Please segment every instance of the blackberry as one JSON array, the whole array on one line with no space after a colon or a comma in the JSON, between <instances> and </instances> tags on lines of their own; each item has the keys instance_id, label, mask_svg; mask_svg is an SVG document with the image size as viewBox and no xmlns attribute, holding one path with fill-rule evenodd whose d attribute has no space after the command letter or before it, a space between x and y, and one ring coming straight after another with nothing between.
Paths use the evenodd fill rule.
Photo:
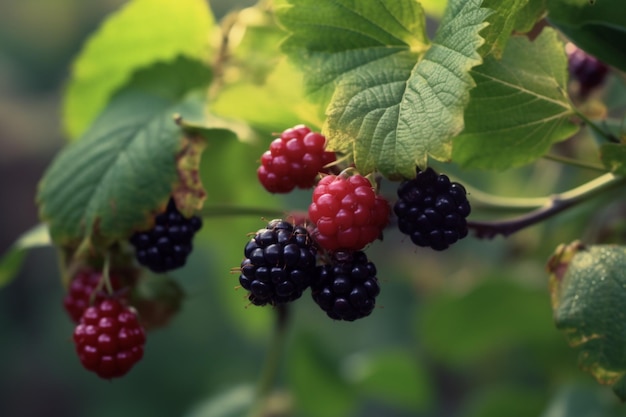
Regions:
<instances>
[{"instance_id":1,"label":"blackberry","mask_svg":"<svg viewBox=\"0 0 626 417\"><path fill-rule=\"evenodd\" d=\"M136 248L136 258L140 264L155 272L159 273L182 267L192 250L192 241L195 234L202 226L202 220L196 215L186 219L177 209L174 200L170 198L165 212L155 216L155 224L152 229L134 233L130 239L131 244Z\"/></svg>"},{"instance_id":2,"label":"blackberry","mask_svg":"<svg viewBox=\"0 0 626 417\"><path fill-rule=\"evenodd\" d=\"M248 299L255 305L275 305L292 301L301 297L302 293L310 284L311 280L315 273L316 259L316 249L310 236L306 229L301 226L295 226L283 220L278 219L270 221L265 229L260 229L244 248L245 259L241 263L240 285L249 292Z\"/></svg>"},{"instance_id":3,"label":"blackberry","mask_svg":"<svg viewBox=\"0 0 626 417\"><path fill-rule=\"evenodd\" d=\"M582 97L587 96L594 89L600 86L604 81L609 71L609 67L601 61L571 43L566 44L566 51L568 58L568 68L572 77L578 81L579 85L579 92Z\"/></svg>"},{"instance_id":4,"label":"blackberry","mask_svg":"<svg viewBox=\"0 0 626 417\"><path fill-rule=\"evenodd\" d=\"M438 175L431 167L423 171L419 171L414 179L403 181L398 188L397 193L399 198L393 207L398 219L398 227L401 232L410 236L412 242L416 245L423 247L429 247L439 251L447 249L450 245L468 235L466 217L470 214L471 208L466 196L466 190L460 183L451 182L445 174Z\"/></svg>"},{"instance_id":5,"label":"blackberry","mask_svg":"<svg viewBox=\"0 0 626 417\"><path fill-rule=\"evenodd\" d=\"M377 271L374 263L370 262L363 251L354 252L334 252L331 263L318 267L316 281L311 285L313 299L326 313L331 318L337 320L353 321L370 315L375 306L375 299L380 292L376 275Z\"/></svg>"}]
</instances>

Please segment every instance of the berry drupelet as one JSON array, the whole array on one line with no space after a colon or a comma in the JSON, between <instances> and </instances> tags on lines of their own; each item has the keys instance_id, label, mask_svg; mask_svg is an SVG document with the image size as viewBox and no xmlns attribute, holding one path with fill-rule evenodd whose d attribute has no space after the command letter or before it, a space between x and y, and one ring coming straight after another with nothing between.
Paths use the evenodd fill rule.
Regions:
<instances>
[{"instance_id":1,"label":"berry drupelet","mask_svg":"<svg viewBox=\"0 0 626 417\"><path fill-rule=\"evenodd\" d=\"M457 182L451 182L445 174L438 175L431 167L423 171L419 171L414 179L403 181L397 191L398 199L394 206L394 211L398 219L398 227L401 232L410 236L412 242L416 245L440 251L446 249L451 245L468 234L466 218L470 213L471 209L466 194L465 188Z\"/></svg>"},{"instance_id":2,"label":"berry drupelet","mask_svg":"<svg viewBox=\"0 0 626 417\"><path fill-rule=\"evenodd\" d=\"M248 299L255 305L274 305L291 301L300 298L303 292L309 285L315 273L316 255L316 249L310 236L306 229L301 226L294 226L288 222L279 219L270 221L265 229L260 229L246 245L244 251L245 258L241 264L240 285L249 292Z\"/></svg>"},{"instance_id":3,"label":"berry drupelet","mask_svg":"<svg viewBox=\"0 0 626 417\"><path fill-rule=\"evenodd\" d=\"M134 233L130 240L136 251L136 257L139 263L153 271L159 273L182 267L192 250L192 241L195 234L202 226L202 220L196 216L185 218L178 210L173 199L169 199L166 211L156 216L154 227L150 230Z\"/></svg>"}]
</instances>

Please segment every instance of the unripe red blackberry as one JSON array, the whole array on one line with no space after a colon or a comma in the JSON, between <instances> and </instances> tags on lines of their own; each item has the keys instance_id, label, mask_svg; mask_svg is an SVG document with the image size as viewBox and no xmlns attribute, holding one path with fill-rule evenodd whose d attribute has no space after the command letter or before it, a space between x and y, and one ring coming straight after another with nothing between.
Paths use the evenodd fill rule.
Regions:
<instances>
[{"instance_id":1,"label":"unripe red blackberry","mask_svg":"<svg viewBox=\"0 0 626 417\"><path fill-rule=\"evenodd\" d=\"M130 240L136 251L136 258L140 264L157 273L179 268L183 266L192 250L192 241L195 234L202 226L202 220L196 216L185 218L178 210L173 199L169 199L166 211L156 216L154 227L149 230L134 233Z\"/></svg>"},{"instance_id":2,"label":"unripe red blackberry","mask_svg":"<svg viewBox=\"0 0 626 417\"><path fill-rule=\"evenodd\" d=\"M297 187L303 189L311 188L315 183L318 173L322 172L325 165L335 161L335 152L325 151L326 139L321 133L313 132L307 127L303 125L298 125L282 132L281 136L272 142L269 149L261 156L261 165L257 171L258 178L262 185L271 193L288 193Z\"/></svg>"},{"instance_id":3,"label":"unripe red blackberry","mask_svg":"<svg viewBox=\"0 0 626 417\"><path fill-rule=\"evenodd\" d=\"M272 220L264 229L260 229L247 244L244 250L245 259L241 263L240 285L249 292L249 300L256 305L277 304L292 301L300 297L302 293L309 285L315 273L316 250L310 235L304 227L296 226L282 220Z\"/></svg>"},{"instance_id":4,"label":"unripe red blackberry","mask_svg":"<svg viewBox=\"0 0 626 417\"><path fill-rule=\"evenodd\" d=\"M329 251L352 251L361 249L381 236L382 231L389 221L390 208L386 199L376 193L368 179L357 174L348 177L331 175L326 176L320 180L313 193L312 200L308 210L309 217L315 226L313 235L319 245Z\"/></svg>"},{"instance_id":5,"label":"unripe red blackberry","mask_svg":"<svg viewBox=\"0 0 626 417\"><path fill-rule=\"evenodd\" d=\"M359 251L355 252L334 252L331 263L318 267L318 274L316 280L311 286L313 299L331 319L352 321L370 315L375 306L375 300L380 291L376 275L377 273L375 265L367 259L365 253Z\"/></svg>"},{"instance_id":6,"label":"unripe red blackberry","mask_svg":"<svg viewBox=\"0 0 626 417\"><path fill-rule=\"evenodd\" d=\"M78 323L85 310L92 304L97 304L108 297L107 290L104 284L98 292L94 293L99 284L102 279L102 273L89 269L81 269L73 278L69 285L68 290L63 300L64 308L74 323ZM116 292L120 290L124 287L122 279L116 274L112 273L109 278L112 289Z\"/></svg>"},{"instance_id":7,"label":"unripe red blackberry","mask_svg":"<svg viewBox=\"0 0 626 417\"><path fill-rule=\"evenodd\" d=\"M471 209L466 194L465 188L457 182L451 182L447 176L443 174L439 175L431 168L418 172L415 178L401 183L397 191L398 199L394 206L394 211L398 219L398 227L401 232L410 236L411 240L415 245L432 248L439 251L447 249L450 245L467 236L468 232L466 218L470 213Z\"/></svg>"},{"instance_id":8,"label":"unripe red blackberry","mask_svg":"<svg viewBox=\"0 0 626 417\"><path fill-rule=\"evenodd\" d=\"M76 351L83 366L88 370L94 372L101 378L108 379L124 376L143 356L145 340L145 334L143 329L140 325L134 312L115 299L106 299L97 304L86 309L73 333L73 340L76 346Z\"/></svg>"},{"instance_id":9,"label":"unripe red blackberry","mask_svg":"<svg viewBox=\"0 0 626 417\"><path fill-rule=\"evenodd\" d=\"M578 81L580 89L579 94L584 97L588 95L593 89L600 86L604 81L609 71L609 67L601 61L571 43L566 44L566 51L568 58L568 68L572 77Z\"/></svg>"}]
</instances>

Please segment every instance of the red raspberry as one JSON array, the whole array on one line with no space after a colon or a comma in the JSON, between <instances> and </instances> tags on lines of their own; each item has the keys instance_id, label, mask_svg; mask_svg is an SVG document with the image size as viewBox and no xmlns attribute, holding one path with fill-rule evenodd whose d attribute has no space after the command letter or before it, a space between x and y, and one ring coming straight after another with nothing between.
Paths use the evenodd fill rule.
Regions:
<instances>
[{"instance_id":1,"label":"red raspberry","mask_svg":"<svg viewBox=\"0 0 626 417\"><path fill-rule=\"evenodd\" d=\"M350 251L360 250L380 236L389 219L390 209L388 202L381 196L376 194L367 178L360 175L354 175L347 178L342 176L328 175L320 180L313 193L312 202L308 209L309 217L316 227L312 234L320 246L329 251L335 251L339 250Z\"/></svg>"},{"instance_id":2,"label":"red raspberry","mask_svg":"<svg viewBox=\"0 0 626 417\"><path fill-rule=\"evenodd\" d=\"M261 165L256 172L262 185L271 193L288 193L297 187L303 189L311 188L315 184L316 176L322 171L324 166L336 160L334 152L325 151L326 138L319 133L313 132L307 127L303 125L298 125L284 131L279 138L275 139L271 144L269 150L264 153L261 158Z\"/></svg>"},{"instance_id":3,"label":"red raspberry","mask_svg":"<svg viewBox=\"0 0 626 417\"><path fill-rule=\"evenodd\" d=\"M102 378L107 379L124 376L142 357L145 341L145 335L144 330L140 325L134 312L116 299L107 299L94 306L87 308L73 334L73 339L76 346L76 350L82 364L86 369L96 373Z\"/></svg>"},{"instance_id":4,"label":"red raspberry","mask_svg":"<svg viewBox=\"0 0 626 417\"><path fill-rule=\"evenodd\" d=\"M75 275L70 284L66 295L63 300L64 307L72 320L76 323L78 323L85 310L92 304L97 304L107 297L106 289L103 285L102 289L95 294L94 293L102 277L102 273L89 269L85 269L80 271ZM113 290L116 291L123 289L122 280L116 275L110 274L110 282Z\"/></svg>"}]
</instances>

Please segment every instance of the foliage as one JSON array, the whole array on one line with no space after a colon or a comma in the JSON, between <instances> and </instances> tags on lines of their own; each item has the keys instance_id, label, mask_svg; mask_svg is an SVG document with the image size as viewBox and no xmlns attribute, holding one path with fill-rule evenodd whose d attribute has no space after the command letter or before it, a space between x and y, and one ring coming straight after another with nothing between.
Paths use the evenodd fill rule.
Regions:
<instances>
[{"instance_id":1,"label":"foliage","mask_svg":"<svg viewBox=\"0 0 626 417\"><path fill-rule=\"evenodd\" d=\"M626 62L622 48L626 25L619 0L515 0L511 1L449 0L444 11L436 2L335 0L277 0L230 13L218 25L204 1L154 2L131 0L121 10L111 15L78 53L64 97L64 122L70 142L57 156L41 179L36 199L43 225L26 233L0 260L0 285L11 282L28 248L52 244L58 248L61 271L92 261L126 265L125 242L134 231L151 226L152 218L173 194L184 214L201 213L206 224L196 249L210 266L202 285L210 285L211 304L234 339L224 344L268 342L267 364L256 389L238 382L188 412L191 417L276 413L317 416L372 415L367 408L442 415L511 415L521 401L527 414L582 415L577 392L590 399L589 413L613 413L613 405L592 388L569 385L550 399L552 386L579 379L570 354L577 351L581 367L626 400L623 351L624 235L608 246L598 239L559 247L548 263L548 270L525 269L524 258L547 257L556 241L572 241L586 221L624 224L624 214L598 220L592 212L624 196L624 102L605 100L604 90L582 98L567 73L566 39L612 65L611 87L623 93ZM507 237L523 230L533 249L519 250L520 240L464 244L438 255L408 252L392 229L372 248L386 262L379 267L389 278L387 305L354 327L309 317L306 303L288 312L299 328L289 339L282 309L245 308L227 269L239 264L246 234L262 226L261 217L268 219L305 209L310 195L298 192L285 198L267 195L254 179L258 159L276 133L301 122L321 129L342 160L387 189L431 165L465 182L482 184L501 196L467 188L473 211L469 225L477 238ZM528 198L512 186L502 193L501 178L508 175L531 191L540 180L552 196ZM450 275L452 259L463 259L462 279L433 283L422 276L427 272L439 277ZM489 274L480 269L496 259L507 266ZM566 169L547 169L543 158L565 163ZM561 349L557 325L574 350ZM524 212L516 217L494 219L494 212ZM483 379L474 387L463 380L477 372ZM251 358L243 367L250 375L259 369ZM274 334L269 331L273 315L279 316ZM433 34L426 25L430 18L438 22ZM498 391L489 391L487 381L497 381ZM401 341L386 344L391 331ZM285 386L286 394L275 390L277 380ZM450 394L450 410L439 397ZM278 370L280 362L287 364L284 376Z\"/></svg>"}]
</instances>

